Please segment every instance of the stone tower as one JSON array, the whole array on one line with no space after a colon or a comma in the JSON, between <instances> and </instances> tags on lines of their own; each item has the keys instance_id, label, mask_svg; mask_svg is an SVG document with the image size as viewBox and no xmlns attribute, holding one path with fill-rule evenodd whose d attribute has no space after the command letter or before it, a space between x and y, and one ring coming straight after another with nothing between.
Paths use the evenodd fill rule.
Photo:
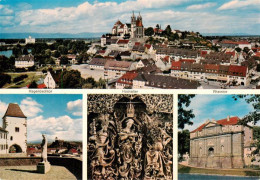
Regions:
<instances>
[{"instance_id":1,"label":"stone tower","mask_svg":"<svg viewBox=\"0 0 260 180\"><path fill-rule=\"evenodd\" d=\"M133 13L133 14L131 18L131 38L135 38L136 28L136 18L134 14L134 10Z\"/></svg>"},{"instance_id":2,"label":"stone tower","mask_svg":"<svg viewBox=\"0 0 260 180\"><path fill-rule=\"evenodd\" d=\"M7 139L8 151L10 153L26 153L27 147L27 118L24 114L20 108L18 104L16 104L10 103L4 116L3 117L3 129L5 129L8 133Z\"/></svg>"}]
</instances>

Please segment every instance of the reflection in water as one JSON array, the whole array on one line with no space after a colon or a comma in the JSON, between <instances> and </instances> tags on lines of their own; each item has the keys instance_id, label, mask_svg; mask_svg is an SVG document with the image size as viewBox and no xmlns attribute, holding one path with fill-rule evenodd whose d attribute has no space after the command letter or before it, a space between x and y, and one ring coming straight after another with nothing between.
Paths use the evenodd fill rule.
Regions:
<instances>
[{"instance_id":1,"label":"reflection in water","mask_svg":"<svg viewBox=\"0 0 260 180\"><path fill-rule=\"evenodd\" d=\"M186 179L193 180L259 180L260 178L260 177L246 177L230 176L226 176L210 175L193 174L178 174L178 180L188 180Z\"/></svg>"}]
</instances>

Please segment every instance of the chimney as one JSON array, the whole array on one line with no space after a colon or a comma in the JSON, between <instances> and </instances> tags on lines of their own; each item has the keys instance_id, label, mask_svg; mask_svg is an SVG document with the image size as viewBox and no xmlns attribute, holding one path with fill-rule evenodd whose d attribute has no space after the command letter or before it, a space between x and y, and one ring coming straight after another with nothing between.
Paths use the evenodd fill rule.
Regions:
<instances>
[{"instance_id":1,"label":"chimney","mask_svg":"<svg viewBox=\"0 0 260 180\"><path fill-rule=\"evenodd\" d=\"M227 116L227 120L229 123L230 119L230 116Z\"/></svg>"}]
</instances>

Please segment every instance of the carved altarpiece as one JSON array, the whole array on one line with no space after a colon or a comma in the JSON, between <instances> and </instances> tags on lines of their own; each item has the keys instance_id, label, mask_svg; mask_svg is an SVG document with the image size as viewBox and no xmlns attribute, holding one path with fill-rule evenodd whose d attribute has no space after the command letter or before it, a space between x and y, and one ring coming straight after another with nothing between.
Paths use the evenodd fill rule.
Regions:
<instances>
[{"instance_id":1,"label":"carved altarpiece","mask_svg":"<svg viewBox=\"0 0 260 180\"><path fill-rule=\"evenodd\" d=\"M99 94L95 95L88 95L88 178L96 180L106 179L107 180L129 180L142 179L149 180L172 179L172 162L173 144L172 140L173 130L172 122L173 110L173 99L172 95L129 95L125 94L117 95L108 95Z\"/></svg>"}]
</instances>

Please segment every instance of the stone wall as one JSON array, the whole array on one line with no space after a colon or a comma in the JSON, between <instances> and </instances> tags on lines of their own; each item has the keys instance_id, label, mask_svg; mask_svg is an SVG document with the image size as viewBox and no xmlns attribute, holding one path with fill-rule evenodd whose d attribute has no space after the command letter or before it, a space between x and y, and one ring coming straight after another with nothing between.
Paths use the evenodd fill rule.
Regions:
<instances>
[{"instance_id":1,"label":"stone wall","mask_svg":"<svg viewBox=\"0 0 260 180\"><path fill-rule=\"evenodd\" d=\"M37 157L1 157L0 160L0 166L22 166L33 165L37 165L37 163L41 161L41 158Z\"/></svg>"}]
</instances>

